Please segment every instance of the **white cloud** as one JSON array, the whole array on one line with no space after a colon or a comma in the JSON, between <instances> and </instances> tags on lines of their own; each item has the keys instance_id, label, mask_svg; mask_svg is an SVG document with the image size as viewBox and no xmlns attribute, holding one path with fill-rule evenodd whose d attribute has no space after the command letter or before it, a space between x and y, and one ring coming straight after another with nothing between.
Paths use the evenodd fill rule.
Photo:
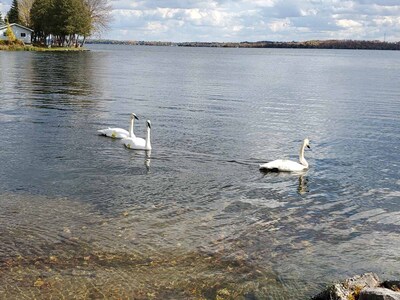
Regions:
<instances>
[{"instance_id":1,"label":"white cloud","mask_svg":"<svg viewBox=\"0 0 400 300\"><path fill-rule=\"evenodd\" d=\"M337 21L337 25L341 27L348 28L358 28L362 27L362 24L359 22L358 22L351 20L343 19L341 19Z\"/></svg>"},{"instance_id":2,"label":"white cloud","mask_svg":"<svg viewBox=\"0 0 400 300\"><path fill-rule=\"evenodd\" d=\"M149 22L146 27L146 29L150 31L154 31L163 32L168 30L168 26L160 22Z\"/></svg>"},{"instance_id":3,"label":"white cloud","mask_svg":"<svg viewBox=\"0 0 400 300\"><path fill-rule=\"evenodd\" d=\"M288 20L276 20L269 23L268 26L272 32L276 32L283 31L287 30L287 29L290 25L290 21Z\"/></svg>"},{"instance_id":4,"label":"white cloud","mask_svg":"<svg viewBox=\"0 0 400 300\"><path fill-rule=\"evenodd\" d=\"M113 20L110 32L103 34L102 38L140 40L181 41L238 41L277 40L289 41L295 40L343 38L354 39L382 39L384 35L391 41L400 41L400 0L136 0L111 0ZM4 16L9 8L11 0L0 0L0 9Z\"/></svg>"},{"instance_id":5,"label":"white cloud","mask_svg":"<svg viewBox=\"0 0 400 300\"><path fill-rule=\"evenodd\" d=\"M400 17L393 18L385 16L380 16L373 18L371 22L375 25L374 26L380 27L384 26L385 27L398 27L396 28L400 29Z\"/></svg>"},{"instance_id":6,"label":"white cloud","mask_svg":"<svg viewBox=\"0 0 400 300\"><path fill-rule=\"evenodd\" d=\"M0 11L3 17L4 17L10 8L10 5L11 1L0 1Z\"/></svg>"}]
</instances>

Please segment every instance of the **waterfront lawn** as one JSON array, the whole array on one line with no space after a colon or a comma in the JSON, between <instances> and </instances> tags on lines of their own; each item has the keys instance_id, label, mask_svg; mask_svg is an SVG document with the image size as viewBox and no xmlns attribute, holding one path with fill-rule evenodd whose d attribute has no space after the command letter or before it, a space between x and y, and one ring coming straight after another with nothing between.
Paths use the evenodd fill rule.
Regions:
<instances>
[{"instance_id":1,"label":"waterfront lawn","mask_svg":"<svg viewBox=\"0 0 400 300\"><path fill-rule=\"evenodd\" d=\"M27 45L23 43L19 42L16 42L10 43L7 41L0 41L0 50L7 51L87 51L87 49L81 47L75 48L77 47L54 47L56 46L51 47L39 45Z\"/></svg>"}]
</instances>

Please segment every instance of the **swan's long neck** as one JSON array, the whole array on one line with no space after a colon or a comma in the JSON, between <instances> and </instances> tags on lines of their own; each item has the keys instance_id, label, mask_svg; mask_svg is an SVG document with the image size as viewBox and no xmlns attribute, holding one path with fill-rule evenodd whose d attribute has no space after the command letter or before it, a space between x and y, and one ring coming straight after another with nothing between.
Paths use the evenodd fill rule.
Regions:
<instances>
[{"instance_id":1,"label":"swan's long neck","mask_svg":"<svg viewBox=\"0 0 400 300\"><path fill-rule=\"evenodd\" d=\"M132 118L130 122L129 133L129 137L135 138L135 136L133 132L134 124L134 118Z\"/></svg>"},{"instance_id":2,"label":"swan's long neck","mask_svg":"<svg viewBox=\"0 0 400 300\"><path fill-rule=\"evenodd\" d=\"M148 125L147 128L146 139L145 148L145 149L150 150L151 148L150 135L151 129Z\"/></svg>"},{"instance_id":3,"label":"swan's long neck","mask_svg":"<svg viewBox=\"0 0 400 300\"><path fill-rule=\"evenodd\" d=\"M306 144L304 141L300 149L299 160L302 165L306 167L304 168L308 168L308 163L305 158L304 156L304 152L306 145Z\"/></svg>"}]
</instances>

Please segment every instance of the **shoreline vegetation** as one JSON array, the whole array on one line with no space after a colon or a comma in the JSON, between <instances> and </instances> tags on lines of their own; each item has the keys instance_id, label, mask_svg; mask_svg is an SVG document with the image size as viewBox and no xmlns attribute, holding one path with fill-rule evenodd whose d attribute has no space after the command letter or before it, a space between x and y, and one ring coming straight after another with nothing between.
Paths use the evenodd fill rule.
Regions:
<instances>
[{"instance_id":1,"label":"shoreline vegetation","mask_svg":"<svg viewBox=\"0 0 400 300\"><path fill-rule=\"evenodd\" d=\"M88 51L88 49L80 47L72 47L54 46L50 47L43 45L33 45L31 44L27 45L20 41L8 42L10 41L0 41L0 51L37 51L41 52L48 51L53 51L51 52L57 51L61 52L66 51Z\"/></svg>"},{"instance_id":2,"label":"shoreline vegetation","mask_svg":"<svg viewBox=\"0 0 400 300\"><path fill-rule=\"evenodd\" d=\"M158 46L192 47L234 48L285 48L308 49L341 49L364 50L400 50L400 42L369 41L365 40L314 40L298 42L294 41L288 42L260 41L256 42L173 42L149 41L127 41L98 39L88 39L85 44L100 44L123 45ZM70 47L54 46L50 47L43 45L24 45L26 44L16 42L0 41L0 50L13 51L90 51L83 47Z\"/></svg>"},{"instance_id":3,"label":"shoreline vegetation","mask_svg":"<svg viewBox=\"0 0 400 300\"><path fill-rule=\"evenodd\" d=\"M21 46L16 46L0 45L0 51L27 51L48 52L68 52L68 51L72 52L72 51L76 52L85 51L89 51L89 50L85 48L81 48L61 47L50 47L52 48L46 47L41 47L29 45Z\"/></svg>"},{"instance_id":4,"label":"shoreline vegetation","mask_svg":"<svg viewBox=\"0 0 400 300\"><path fill-rule=\"evenodd\" d=\"M177 42L143 41L124 41L100 39L90 39L85 42L88 44L107 44L130 45L161 46L193 47L211 47L234 48L288 48L323 49L354 49L377 50L400 50L400 42L390 42L374 40L373 41L363 40L319 40L282 42L270 41L266 41L250 42L246 41L242 42Z\"/></svg>"}]
</instances>

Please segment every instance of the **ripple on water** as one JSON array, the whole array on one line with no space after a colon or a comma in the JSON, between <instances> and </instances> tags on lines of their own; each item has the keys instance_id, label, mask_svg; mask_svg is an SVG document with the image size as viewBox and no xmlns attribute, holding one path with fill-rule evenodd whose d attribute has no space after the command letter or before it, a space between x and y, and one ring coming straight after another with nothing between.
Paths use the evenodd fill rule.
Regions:
<instances>
[{"instance_id":1,"label":"ripple on water","mask_svg":"<svg viewBox=\"0 0 400 300\"><path fill-rule=\"evenodd\" d=\"M15 217L13 222L6 222L5 218L0 219L1 225L4 229L1 239L2 248L0 264L2 265L1 294L8 297L14 297L22 293L37 297L64 297L71 294L78 295L82 293L93 296L124 297L128 295L138 297L172 297L176 299L196 299L201 296L214 296L228 293L232 298L252 294L257 297L268 295L289 295L293 287L283 292L282 284L271 269L261 266L250 260L242 250L231 251L221 246L211 252L207 250L197 250L184 243L159 249L160 241L154 241L158 226L156 221L143 214L135 215L133 211L112 217L103 215L88 205L65 198L36 197L19 194L2 194L2 211ZM145 228L152 227L153 222L152 236L148 235ZM225 239L222 233L218 241Z\"/></svg>"}]
</instances>

